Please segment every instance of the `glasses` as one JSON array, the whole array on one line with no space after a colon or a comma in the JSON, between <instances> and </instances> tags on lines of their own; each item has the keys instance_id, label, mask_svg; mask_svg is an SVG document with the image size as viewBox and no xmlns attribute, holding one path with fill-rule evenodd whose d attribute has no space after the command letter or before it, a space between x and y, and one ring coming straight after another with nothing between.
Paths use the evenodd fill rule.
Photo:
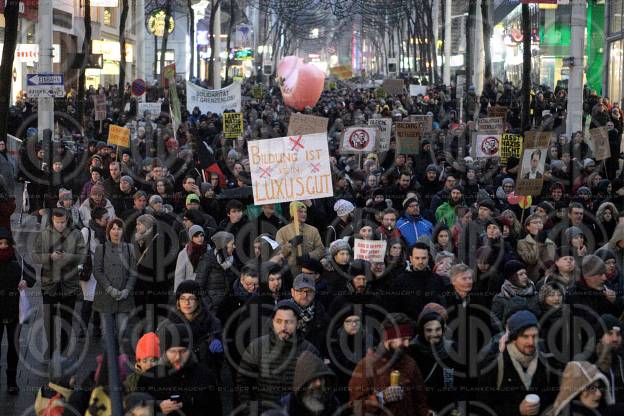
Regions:
<instances>
[{"instance_id":1,"label":"glasses","mask_svg":"<svg viewBox=\"0 0 624 416\"><path fill-rule=\"evenodd\" d=\"M360 323L360 319L347 319L344 321L346 324L355 325Z\"/></svg>"},{"instance_id":2,"label":"glasses","mask_svg":"<svg viewBox=\"0 0 624 416\"><path fill-rule=\"evenodd\" d=\"M197 298L194 296L192 296L186 297L183 296L179 298L180 302L193 303L197 302Z\"/></svg>"}]
</instances>

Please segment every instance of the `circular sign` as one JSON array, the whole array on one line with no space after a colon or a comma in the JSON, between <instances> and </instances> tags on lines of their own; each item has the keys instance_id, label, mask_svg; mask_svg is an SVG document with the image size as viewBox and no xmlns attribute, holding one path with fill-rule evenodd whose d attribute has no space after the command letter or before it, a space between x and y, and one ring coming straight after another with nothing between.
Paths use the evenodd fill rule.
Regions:
<instances>
[{"instance_id":1,"label":"circular sign","mask_svg":"<svg viewBox=\"0 0 624 416\"><path fill-rule=\"evenodd\" d=\"M499 151L499 142L498 138L493 136L489 136L482 140L481 145L481 152L488 156L492 156L496 155Z\"/></svg>"},{"instance_id":2,"label":"circular sign","mask_svg":"<svg viewBox=\"0 0 624 416\"><path fill-rule=\"evenodd\" d=\"M157 9L151 13L146 23L148 32L152 35L159 37L163 37L165 28L165 19L166 13L164 9ZM174 18L170 14L169 19L169 34L171 34L175 27L175 22Z\"/></svg>"},{"instance_id":3,"label":"circular sign","mask_svg":"<svg viewBox=\"0 0 624 416\"><path fill-rule=\"evenodd\" d=\"M145 93L146 89L146 84L144 80L142 79L137 79L132 83L131 90L133 95L136 96L141 96Z\"/></svg>"},{"instance_id":4,"label":"circular sign","mask_svg":"<svg viewBox=\"0 0 624 416\"><path fill-rule=\"evenodd\" d=\"M352 132L349 137L349 143L352 148L358 150L363 150L367 148L370 142L370 137L367 131L362 129L357 129Z\"/></svg>"}]
</instances>

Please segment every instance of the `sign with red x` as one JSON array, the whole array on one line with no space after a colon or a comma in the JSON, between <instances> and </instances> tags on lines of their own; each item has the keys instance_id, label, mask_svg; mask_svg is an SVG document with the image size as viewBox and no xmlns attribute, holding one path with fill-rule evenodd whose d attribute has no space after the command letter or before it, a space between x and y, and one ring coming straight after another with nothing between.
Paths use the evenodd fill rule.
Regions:
<instances>
[{"instance_id":1,"label":"sign with red x","mask_svg":"<svg viewBox=\"0 0 624 416\"><path fill-rule=\"evenodd\" d=\"M303 144L302 145L303 136L293 136L289 137L289 139L292 143L292 147L291 150L294 151L298 149L298 148L303 149L305 148Z\"/></svg>"}]
</instances>

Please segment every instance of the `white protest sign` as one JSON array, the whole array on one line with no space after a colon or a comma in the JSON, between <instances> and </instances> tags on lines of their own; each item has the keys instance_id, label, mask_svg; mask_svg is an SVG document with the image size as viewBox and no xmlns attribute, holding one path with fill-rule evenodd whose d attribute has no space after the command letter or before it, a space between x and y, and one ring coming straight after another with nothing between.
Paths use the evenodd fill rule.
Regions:
<instances>
[{"instance_id":1,"label":"white protest sign","mask_svg":"<svg viewBox=\"0 0 624 416\"><path fill-rule=\"evenodd\" d=\"M349 153L356 153L373 152L375 149L376 137L377 129L368 127L350 127L345 130L341 146L341 152L346 154Z\"/></svg>"},{"instance_id":2,"label":"white protest sign","mask_svg":"<svg viewBox=\"0 0 624 416\"><path fill-rule=\"evenodd\" d=\"M329 156L327 133L318 133L314 134L249 141L248 146L254 201L255 205L261 205L294 201L299 200L333 197L333 189Z\"/></svg>"},{"instance_id":3,"label":"white protest sign","mask_svg":"<svg viewBox=\"0 0 624 416\"><path fill-rule=\"evenodd\" d=\"M354 239L354 258L368 261L372 263L378 263L384 262L386 252L387 244L387 240L372 240Z\"/></svg>"},{"instance_id":4,"label":"white protest sign","mask_svg":"<svg viewBox=\"0 0 624 416\"><path fill-rule=\"evenodd\" d=\"M381 152L389 151L390 145L392 123L392 118L373 118L368 121L368 124L370 127L377 128L379 132L377 139L377 150Z\"/></svg>"},{"instance_id":5,"label":"white protest sign","mask_svg":"<svg viewBox=\"0 0 624 416\"><path fill-rule=\"evenodd\" d=\"M226 110L232 110L236 112L241 112L241 83L235 82L228 87L216 90L208 90L187 81L187 108L190 113L197 106L203 114L208 112L221 114Z\"/></svg>"},{"instance_id":6,"label":"white protest sign","mask_svg":"<svg viewBox=\"0 0 624 416\"><path fill-rule=\"evenodd\" d=\"M474 133L474 139L475 153L477 158L488 158L500 156L501 144L501 134L488 134Z\"/></svg>"},{"instance_id":7,"label":"white protest sign","mask_svg":"<svg viewBox=\"0 0 624 416\"><path fill-rule=\"evenodd\" d=\"M427 93L427 86L417 85L410 85L410 96L416 96L421 95L425 96Z\"/></svg>"},{"instance_id":8,"label":"white protest sign","mask_svg":"<svg viewBox=\"0 0 624 416\"><path fill-rule=\"evenodd\" d=\"M502 132L504 129L504 121L502 117L486 117L477 119L477 131L485 131Z\"/></svg>"},{"instance_id":9,"label":"white protest sign","mask_svg":"<svg viewBox=\"0 0 624 416\"><path fill-rule=\"evenodd\" d=\"M143 117L145 111L149 111L151 119L154 120L160 117L161 111L161 103L157 102L156 103L150 102L151 103L143 102L138 102L138 116Z\"/></svg>"}]
</instances>

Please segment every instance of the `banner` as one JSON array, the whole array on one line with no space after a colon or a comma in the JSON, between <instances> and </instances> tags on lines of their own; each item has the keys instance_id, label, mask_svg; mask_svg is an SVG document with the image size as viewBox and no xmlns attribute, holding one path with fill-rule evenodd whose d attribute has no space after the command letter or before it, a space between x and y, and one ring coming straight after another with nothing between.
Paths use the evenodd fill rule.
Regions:
<instances>
[{"instance_id":1,"label":"banner","mask_svg":"<svg viewBox=\"0 0 624 416\"><path fill-rule=\"evenodd\" d=\"M187 110L192 113L194 108L198 107L202 113L214 113L221 114L226 110L232 110L236 112L241 112L241 84L236 82L225 88L216 90L208 90L187 81Z\"/></svg>"},{"instance_id":2,"label":"banner","mask_svg":"<svg viewBox=\"0 0 624 416\"><path fill-rule=\"evenodd\" d=\"M544 132L530 131L525 133L523 156L521 162L521 169L517 179L515 193L524 196L540 196L543 185L543 176L545 165L547 149L550 142L551 132Z\"/></svg>"},{"instance_id":3,"label":"banner","mask_svg":"<svg viewBox=\"0 0 624 416\"><path fill-rule=\"evenodd\" d=\"M328 140L326 132L315 134L249 141L248 148L254 200L254 204L261 205L294 201L299 200L333 197L333 189L328 147Z\"/></svg>"},{"instance_id":4,"label":"banner","mask_svg":"<svg viewBox=\"0 0 624 416\"><path fill-rule=\"evenodd\" d=\"M223 113L223 127L224 135L226 139L237 139L243 135L243 130L244 126L243 121L243 114L239 112L237 113Z\"/></svg>"},{"instance_id":5,"label":"banner","mask_svg":"<svg viewBox=\"0 0 624 416\"><path fill-rule=\"evenodd\" d=\"M288 128L288 136L297 135L302 135L320 133L326 133L328 129L328 118L302 114L300 113L293 113L290 117Z\"/></svg>"},{"instance_id":6,"label":"banner","mask_svg":"<svg viewBox=\"0 0 624 416\"><path fill-rule=\"evenodd\" d=\"M433 129L433 116L429 115L409 115L409 121L416 123L420 126L419 127L422 134L431 133Z\"/></svg>"},{"instance_id":7,"label":"banner","mask_svg":"<svg viewBox=\"0 0 624 416\"><path fill-rule=\"evenodd\" d=\"M341 80L345 80L353 78L353 73L352 69L350 65L340 65L342 66L338 66L330 68L330 75L335 77L336 79Z\"/></svg>"},{"instance_id":8,"label":"banner","mask_svg":"<svg viewBox=\"0 0 624 416\"><path fill-rule=\"evenodd\" d=\"M506 166L508 157L512 157L520 158L522 154L523 144L523 135L505 134L507 133L501 135L500 149L500 163Z\"/></svg>"},{"instance_id":9,"label":"banner","mask_svg":"<svg viewBox=\"0 0 624 416\"><path fill-rule=\"evenodd\" d=\"M377 150L380 152L385 152L390 149L390 145L392 122L392 118L373 118L368 121L368 126L378 129L377 144Z\"/></svg>"},{"instance_id":10,"label":"banner","mask_svg":"<svg viewBox=\"0 0 624 416\"><path fill-rule=\"evenodd\" d=\"M476 129L479 131L488 131L493 132L502 133L504 129L504 121L502 117L488 117L482 118L477 119L477 124Z\"/></svg>"},{"instance_id":11,"label":"banner","mask_svg":"<svg viewBox=\"0 0 624 416\"><path fill-rule=\"evenodd\" d=\"M117 146L126 147L128 148L130 143L130 129L111 124L109 127L108 144L112 144Z\"/></svg>"},{"instance_id":12,"label":"banner","mask_svg":"<svg viewBox=\"0 0 624 416\"><path fill-rule=\"evenodd\" d=\"M372 240L354 239L354 258L368 261L372 263L384 263L387 245L387 240Z\"/></svg>"},{"instance_id":13,"label":"banner","mask_svg":"<svg viewBox=\"0 0 624 416\"><path fill-rule=\"evenodd\" d=\"M411 85L409 86L410 90L410 96L414 96L423 95L423 96L427 95L427 86L417 85Z\"/></svg>"},{"instance_id":14,"label":"banner","mask_svg":"<svg viewBox=\"0 0 624 416\"><path fill-rule=\"evenodd\" d=\"M382 87L385 92L390 95L399 95L405 93L405 87L403 79L385 79L383 82Z\"/></svg>"},{"instance_id":15,"label":"banner","mask_svg":"<svg viewBox=\"0 0 624 416\"><path fill-rule=\"evenodd\" d=\"M609 142L609 131L607 127L603 126L604 127L595 128L590 130L590 135L594 156L597 161L601 161L607 159L611 157L611 152Z\"/></svg>"},{"instance_id":16,"label":"banner","mask_svg":"<svg viewBox=\"0 0 624 416\"><path fill-rule=\"evenodd\" d=\"M421 132L419 124L415 122L396 122L396 154L418 154L420 151L420 144Z\"/></svg>"},{"instance_id":17,"label":"banner","mask_svg":"<svg viewBox=\"0 0 624 416\"><path fill-rule=\"evenodd\" d=\"M502 117L505 121L508 111L508 107L498 106L494 106L487 109L488 118L489 117Z\"/></svg>"},{"instance_id":18,"label":"banner","mask_svg":"<svg viewBox=\"0 0 624 416\"><path fill-rule=\"evenodd\" d=\"M500 156L501 140L501 134L473 133L473 147L476 158L488 158Z\"/></svg>"},{"instance_id":19,"label":"banner","mask_svg":"<svg viewBox=\"0 0 624 416\"><path fill-rule=\"evenodd\" d=\"M375 149L377 129L368 127L350 127L345 130L341 146L341 153L345 154L356 153L373 152Z\"/></svg>"},{"instance_id":20,"label":"banner","mask_svg":"<svg viewBox=\"0 0 624 416\"><path fill-rule=\"evenodd\" d=\"M107 103L105 95L93 95L92 98L94 102L95 116L95 121L101 121L106 119L107 115Z\"/></svg>"},{"instance_id":21,"label":"banner","mask_svg":"<svg viewBox=\"0 0 624 416\"><path fill-rule=\"evenodd\" d=\"M139 117L144 117L145 111L149 111L151 120L157 119L160 115L162 106L160 102L153 103L153 102L148 103L146 102L139 102L137 109Z\"/></svg>"}]
</instances>

